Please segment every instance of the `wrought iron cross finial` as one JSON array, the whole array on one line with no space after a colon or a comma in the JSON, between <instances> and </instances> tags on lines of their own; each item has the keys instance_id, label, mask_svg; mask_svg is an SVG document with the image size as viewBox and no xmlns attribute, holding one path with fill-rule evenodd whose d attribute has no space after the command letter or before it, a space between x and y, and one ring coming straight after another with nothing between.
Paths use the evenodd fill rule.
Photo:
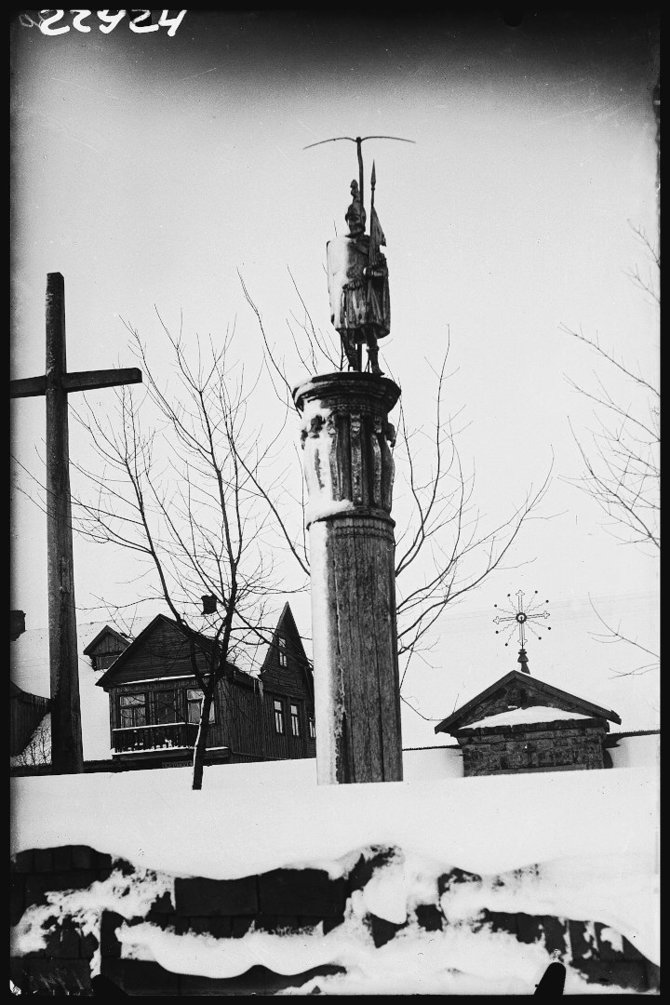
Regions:
<instances>
[{"instance_id":1,"label":"wrought iron cross finial","mask_svg":"<svg viewBox=\"0 0 670 1005\"><path fill-rule=\"evenodd\" d=\"M416 141L409 139L394 136L382 135L371 135L362 137L358 136L357 137L343 136L330 138L307 145L302 149L306 150L326 143L344 140L348 140L356 143L359 172L359 189L361 205L364 209L364 189L363 166L361 147L362 143L368 140L375 140L379 139L415 143ZM374 180L371 187L374 189Z\"/></svg>"},{"instance_id":2,"label":"wrought iron cross finial","mask_svg":"<svg viewBox=\"0 0 670 1005\"><path fill-rule=\"evenodd\" d=\"M525 656L526 631L527 627L540 641L542 637L536 632L534 626L530 622L540 618L545 619L550 616L547 610L534 610L533 601L526 611L523 603L524 593L521 589L516 592L517 604L517 611L510 611L507 616L498 615L493 620L494 624L502 625L509 622L509 634L504 646L507 646L516 625L519 635L520 655ZM507 629L496 629L496 634ZM551 630L551 626L547 626L547 630ZM511 599L511 594L506 595ZM546 599L545 604L550 603ZM494 604L495 609L499 606ZM537 595L537 589L534 594Z\"/></svg>"}]
</instances>

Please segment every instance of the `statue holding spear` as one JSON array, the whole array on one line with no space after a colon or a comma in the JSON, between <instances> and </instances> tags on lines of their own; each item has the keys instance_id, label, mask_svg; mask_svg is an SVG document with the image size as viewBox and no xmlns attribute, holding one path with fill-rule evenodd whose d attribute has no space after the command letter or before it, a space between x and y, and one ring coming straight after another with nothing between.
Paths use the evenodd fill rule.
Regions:
<instances>
[{"instance_id":1,"label":"statue holding spear","mask_svg":"<svg viewBox=\"0 0 670 1005\"><path fill-rule=\"evenodd\" d=\"M356 143L359 172L359 179L351 182L351 202L344 217L350 231L346 235L327 242L327 270L332 323L340 335L344 352L350 369L362 371L362 345L366 345L368 356L367 369L376 374L382 374L378 361L378 341L390 333L390 303L387 261L380 248L387 244L374 205L376 174L374 160L371 173L370 222L370 233L365 233L367 218L364 202L364 178L361 145L367 139L390 139L411 142L397 137L370 136L366 137L336 137L312 145L346 139Z\"/></svg>"}]
</instances>

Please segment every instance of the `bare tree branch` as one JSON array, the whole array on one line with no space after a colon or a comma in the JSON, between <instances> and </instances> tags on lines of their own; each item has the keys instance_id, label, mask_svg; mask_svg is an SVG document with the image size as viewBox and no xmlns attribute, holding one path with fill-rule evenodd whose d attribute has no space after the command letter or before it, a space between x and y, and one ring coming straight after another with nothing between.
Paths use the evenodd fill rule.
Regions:
<instances>
[{"instance_id":1,"label":"bare tree branch","mask_svg":"<svg viewBox=\"0 0 670 1005\"><path fill-rule=\"evenodd\" d=\"M173 363L170 386L161 383L138 332L126 323L145 378L144 393L138 396L125 386L116 391L116 412L105 420L87 400L74 417L89 435L101 467L76 466L87 492L73 493L73 517L76 528L91 541L114 544L146 558L149 580L188 640L191 667L203 697L193 759L193 788L201 788L210 710L217 685L228 672L233 654L253 639L268 642L272 636L265 610L269 598L292 592L275 570L276 537L283 541L305 574L296 541L302 531L292 535L281 509L281 493L266 490L260 461L274 467L270 476L276 488L283 478L276 466L285 419L266 442L261 442L261 431L248 425L249 406L260 377L249 383L231 351L234 331L229 330L221 344L184 343L182 324L175 335L155 311ZM204 643L199 605L203 593L216 597L218 614L208 619Z\"/></svg>"},{"instance_id":2,"label":"bare tree branch","mask_svg":"<svg viewBox=\"0 0 670 1005\"><path fill-rule=\"evenodd\" d=\"M560 329L590 351L601 366L602 373L595 373L595 391L566 377L573 390L593 406L595 427L586 434L577 431L571 419L569 425L581 461L582 471L578 477L565 479L590 496L607 517L605 528L621 544L640 546L656 560L660 552L660 390L657 380L604 347L597 338L563 324ZM594 612L605 632L592 633L598 641L629 646L653 658L650 662L614 676L635 676L660 667L658 652L635 639L631 632L609 625L592 603ZM631 227L642 244L649 264L648 275L644 278L638 266L629 274L635 285L648 295L654 306L659 307L660 256L641 227Z\"/></svg>"}]
</instances>

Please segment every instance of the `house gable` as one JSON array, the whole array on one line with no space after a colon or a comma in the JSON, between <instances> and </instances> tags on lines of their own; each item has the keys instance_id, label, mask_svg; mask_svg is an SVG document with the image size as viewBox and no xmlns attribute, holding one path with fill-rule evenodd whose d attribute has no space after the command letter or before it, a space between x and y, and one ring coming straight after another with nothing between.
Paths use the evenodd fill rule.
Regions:
<instances>
[{"instance_id":1,"label":"house gable","mask_svg":"<svg viewBox=\"0 0 670 1005\"><path fill-rule=\"evenodd\" d=\"M521 672L513 670L507 674L454 712L435 727L435 732L447 732L453 734L473 723L507 711L511 708L527 708L533 706L547 706L547 721L551 721L551 708L559 709L621 724L620 717L614 712L594 704Z\"/></svg>"},{"instance_id":2,"label":"house gable","mask_svg":"<svg viewBox=\"0 0 670 1005\"><path fill-rule=\"evenodd\" d=\"M159 613L115 660L111 667L96 683L105 689L147 680L193 676L193 666L191 658L191 641L177 623ZM207 640L197 635L195 640L198 665L204 671L207 667Z\"/></svg>"},{"instance_id":3,"label":"house gable","mask_svg":"<svg viewBox=\"0 0 670 1005\"><path fill-rule=\"evenodd\" d=\"M313 676L290 606L286 603L279 618L261 666L260 677L264 688L284 694L300 696L313 701Z\"/></svg>"},{"instance_id":4,"label":"house gable","mask_svg":"<svg viewBox=\"0 0 670 1005\"><path fill-rule=\"evenodd\" d=\"M86 647L82 652L90 658L94 670L99 671L108 669L121 653L127 649L131 642L130 638L123 635L109 625L105 625L102 629Z\"/></svg>"}]
</instances>

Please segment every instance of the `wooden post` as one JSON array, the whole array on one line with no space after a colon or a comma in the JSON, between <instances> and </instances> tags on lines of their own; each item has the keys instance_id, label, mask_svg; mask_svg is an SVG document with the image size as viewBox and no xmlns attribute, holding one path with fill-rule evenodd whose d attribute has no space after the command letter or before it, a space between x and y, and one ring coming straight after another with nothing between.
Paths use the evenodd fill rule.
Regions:
<instances>
[{"instance_id":1,"label":"wooden post","mask_svg":"<svg viewBox=\"0 0 670 1005\"><path fill-rule=\"evenodd\" d=\"M49 277L46 298L46 416L47 444L46 451L48 581L49 639L51 694L51 739L53 771L57 773L83 771L83 756L78 673L71 670L78 663L73 563L73 551L68 442L69 438L67 393L63 384L63 377L67 371L65 336L64 286L61 274L54 274Z\"/></svg>"},{"instance_id":2,"label":"wooden post","mask_svg":"<svg viewBox=\"0 0 670 1005\"><path fill-rule=\"evenodd\" d=\"M310 495L305 519L309 526L315 695L317 774L319 783L346 783L402 780L402 754L395 598L395 545L391 513L394 464L390 447L395 437L387 415L399 399L400 389L389 378L353 371L315 377L295 389L292 396L303 419L302 438L305 477Z\"/></svg>"},{"instance_id":3,"label":"wooden post","mask_svg":"<svg viewBox=\"0 0 670 1005\"><path fill-rule=\"evenodd\" d=\"M64 281L61 273L48 273L47 278L46 307L46 375L10 381L10 398L46 395L46 458L49 648L51 695L51 762L53 773L74 773L83 771L83 757L79 690L69 460L68 393L118 385L142 382L142 373L136 368L67 373L64 292Z\"/></svg>"}]
</instances>

